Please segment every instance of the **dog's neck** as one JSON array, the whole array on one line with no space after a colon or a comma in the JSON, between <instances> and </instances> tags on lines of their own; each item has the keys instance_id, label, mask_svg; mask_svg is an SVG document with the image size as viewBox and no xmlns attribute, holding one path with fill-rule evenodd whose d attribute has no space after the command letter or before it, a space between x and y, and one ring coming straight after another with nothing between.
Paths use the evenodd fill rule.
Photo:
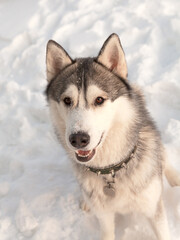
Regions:
<instances>
[{"instance_id":1,"label":"dog's neck","mask_svg":"<svg viewBox=\"0 0 180 240\"><path fill-rule=\"evenodd\" d=\"M98 175L104 175L111 174L113 178L115 177L116 173L117 172L122 168L127 168L127 165L132 158L133 158L137 148L137 145L135 145L135 146L131 153L124 159L118 163L116 164L111 165L107 167L103 168L86 167L86 170L89 171L90 171L97 174Z\"/></svg>"}]
</instances>

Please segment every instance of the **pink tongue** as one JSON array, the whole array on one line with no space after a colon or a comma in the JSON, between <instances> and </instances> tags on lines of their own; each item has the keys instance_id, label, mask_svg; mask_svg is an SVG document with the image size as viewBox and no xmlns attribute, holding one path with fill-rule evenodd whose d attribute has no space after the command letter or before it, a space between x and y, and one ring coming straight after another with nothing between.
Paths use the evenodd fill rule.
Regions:
<instances>
[{"instance_id":1,"label":"pink tongue","mask_svg":"<svg viewBox=\"0 0 180 240\"><path fill-rule=\"evenodd\" d=\"M78 150L78 155L85 156L89 155L90 151L86 151Z\"/></svg>"}]
</instances>

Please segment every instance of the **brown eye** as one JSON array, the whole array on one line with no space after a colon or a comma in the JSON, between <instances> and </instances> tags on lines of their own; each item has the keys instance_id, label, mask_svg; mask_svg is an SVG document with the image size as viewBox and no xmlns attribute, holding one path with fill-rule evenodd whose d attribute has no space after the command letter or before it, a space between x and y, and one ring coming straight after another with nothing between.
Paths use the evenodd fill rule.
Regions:
<instances>
[{"instance_id":1,"label":"brown eye","mask_svg":"<svg viewBox=\"0 0 180 240\"><path fill-rule=\"evenodd\" d=\"M105 99L101 97L97 97L95 101L95 105L99 105L103 104Z\"/></svg>"},{"instance_id":2,"label":"brown eye","mask_svg":"<svg viewBox=\"0 0 180 240\"><path fill-rule=\"evenodd\" d=\"M65 105L69 106L73 103L72 102L71 98L67 97L65 98L63 99L65 100L63 100L65 104Z\"/></svg>"}]
</instances>

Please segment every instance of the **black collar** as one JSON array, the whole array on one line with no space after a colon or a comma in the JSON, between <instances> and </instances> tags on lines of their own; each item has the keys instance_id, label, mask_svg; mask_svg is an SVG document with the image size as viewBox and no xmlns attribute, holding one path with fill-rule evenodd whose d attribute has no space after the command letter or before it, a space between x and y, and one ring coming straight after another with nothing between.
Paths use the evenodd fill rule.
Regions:
<instances>
[{"instance_id":1,"label":"black collar","mask_svg":"<svg viewBox=\"0 0 180 240\"><path fill-rule=\"evenodd\" d=\"M109 166L110 167L102 168L86 167L86 170L89 171L90 171L99 175L111 174L114 178L116 172L120 170L122 168L126 168L127 163L132 159L137 148L136 144L129 156L127 157L119 163L118 164Z\"/></svg>"}]
</instances>

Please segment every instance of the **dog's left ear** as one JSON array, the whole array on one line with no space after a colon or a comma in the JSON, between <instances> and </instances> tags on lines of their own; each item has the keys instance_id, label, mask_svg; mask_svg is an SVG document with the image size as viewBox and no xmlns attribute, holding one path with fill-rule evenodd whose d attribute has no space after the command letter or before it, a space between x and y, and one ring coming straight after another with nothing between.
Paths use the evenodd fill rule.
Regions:
<instances>
[{"instance_id":1,"label":"dog's left ear","mask_svg":"<svg viewBox=\"0 0 180 240\"><path fill-rule=\"evenodd\" d=\"M67 66L71 64L72 64L72 60L67 53L59 44L52 40L49 40L48 45L47 43L46 59L47 77L48 82L49 82L55 77Z\"/></svg>"},{"instance_id":2,"label":"dog's left ear","mask_svg":"<svg viewBox=\"0 0 180 240\"><path fill-rule=\"evenodd\" d=\"M125 55L119 38L117 34L114 33L109 36L109 37L105 42L102 47L96 60L105 66L110 70L114 72L124 79L126 79L128 74L127 70L127 66L125 58Z\"/></svg>"}]
</instances>

